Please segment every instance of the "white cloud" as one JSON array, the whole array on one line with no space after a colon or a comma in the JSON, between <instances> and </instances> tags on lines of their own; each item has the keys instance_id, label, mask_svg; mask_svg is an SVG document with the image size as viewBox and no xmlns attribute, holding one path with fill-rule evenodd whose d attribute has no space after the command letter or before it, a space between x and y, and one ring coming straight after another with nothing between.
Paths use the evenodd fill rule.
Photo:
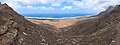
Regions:
<instances>
[{"instance_id":1,"label":"white cloud","mask_svg":"<svg viewBox=\"0 0 120 45\"><path fill-rule=\"evenodd\" d=\"M38 9L49 10L54 10L54 8L52 7L48 7L40 6L42 7L38 7Z\"/></svg>"},{"instance_id":2,"label":"white cloud","mask_svg":"<svg viewBox=\"0 0 120 45\"><path fill-rule=\"evenodd\" d=\"M30 6L25 7L21 8L21 10L34 10L39 11L39 10L43 11L48 10L54 10L54 8L52 7L48 7L42 6L36 7Z\"/></svg>"},{"instance_id":3,"label":"white cloud","mask_svg":"<svg viewBox=\"0 0 120 45\"><path fill-rule=\"evenodd\" d=\"M32 5L41 4L46 4L51 1L53 0L31 0L33 1L29 0L0 0L0 2L5 3L6 3L11 7L16 10L23 9L46 9L50 10L55 8L50 7L46 8L48 7L41 6L37 7L33 7ZM17 2L19 2L25 4L27 6L23 6Z\"/></svg>"},{"instance_id":4,"label":"white cloud","mask_svg":"<svg viewBox=\"0 0 120 45\"><path fill-rule=\"evenodd\" d=\"M60 6L60 4L58 3L55 3L51 4L51 6Z\"/></svg>"},{"instance_id":5,"label":"white cloud","mask_svg":"<svg viewBox=\"0 0 120 45\"><path fill-rule=\"evenodd\" d=\"M35 8L32 6L27 6L27 8Z\"/></svg>"},{"instance_id":6,"label":"white cloud","mask_svg":"<svg viewBox=\"0 0 120 45\"><path fill-rule=\"evenodd\" d=\"M62 10L71 9L72 9L72 6L64 6L62 9Z\"/></svg>"},{"instance_id":7,"label":"white cloud","mask_svg":"<svg viewBox=\"0 0 120 45\"><path fill-rule=\"evenodd\" d=\"M81 1L75 0L0 0L0 1L4 3L4 2L7 3L9 3L7 4L16 10L22 9L25 8L23 9L29 8L33 8L31 9L35 8L40 9L38 8L45 9L55 9L51 7L53 6L57 6L57 7L61 6L63 2L73 3L69 6L67 6L65 5L62 9L62 10L71 9L79 9L79 10L83 8L87 9L91 9L95 10L99 12L106 10L109 6L112 6L120 4L120 0L79 0ZM37 4L39 5L43 4L45 5L48 4L52 5L49 7L46 7L42 6L44 7L40 6L38 7L34 7L32 6ZM19 5L19 2L24 4L28 6L23 7L20 3ZM60 9L61 9L61 8L60 7Z\"/></svg>"},{"instance_id":8,"label":"white cloud","mask_svg":"<svg viewBox=\"0 0 120 45\"><path fill-rule=\"evenodd\" d=\"M80 1L73 1L73 5L78 8L86 8L95 9L100 11L104 11L107 7L116 5L120 4L120 0L84 0Z\"/></svg>"}]
</instances>

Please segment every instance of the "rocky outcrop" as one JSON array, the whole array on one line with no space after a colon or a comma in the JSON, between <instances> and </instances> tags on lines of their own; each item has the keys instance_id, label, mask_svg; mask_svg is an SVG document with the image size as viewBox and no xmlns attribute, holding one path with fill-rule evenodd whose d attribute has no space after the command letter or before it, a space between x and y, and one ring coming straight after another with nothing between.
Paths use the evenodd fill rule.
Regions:
<instances>
[{"instance_id":1,"label":"rocky outcrop","mask_svg":"<svg viewBox=\"0 0 120 45\"><path fill-rule=\"evenodd\" d=\"M110 12L105 14L104 16L103 13L101 17L100 15L99 18L87 21L88 22L81 22L83 23L77 22L76 24L66 28L64 28L70 31L65 32L65 35L70 35L72 37L77 36L79 37L77 38L81 39L81 40L82 41L77 44L86 45L109 45L110 44L112 40L114 40L120 28L116 28L116 27L120 27L116 25L120 25L119 23L120 21L120 6L118 6L116 7L111 11ZM82 36L83 37L80 37L78 36ZM77 40L79 39L75 39Z\"/></svg>"},{"instance_id":2,"label":"rocky outcrop","mask_svg":"<svg viewBox=\"0 0 120 45\"><path fill-rule=\"evenodd\" d=\"M38 25L32 23L28 21L22 16L17 13L11 8L6 4L1 4L0 7L0 18L1 16L0 21L0 45L37 45L48 44L48 42L51 43L51 42L55 42L54 39L55 36L54 36L52 32L48 31L51 30L55 30L53 28L46 24L42 24Z\"/></svg>"},{"instance_id":3,"label":"rocky outcrop","mask_svg":"<svg viewBox=\"0 0 120 45\"><path fill-rule=\"evenodd\" d=\"M102 12L97 15L98 16L100 17L105 15L109 13L116 7L118 6L113 7L115 6L111 6L109 7L108 8L108 9Z\"/></svg>"},{"instance_id":4,"label":"rocky outcrop","mask_svg":"<svg viewBox=\"0 0 120 45\"><path fill-rule=\"evenodd\" d=\"M56 28L50 25L42 23L38 25L30 22L30 21L27 20L22 16L16 12L6 4L0 4L0 45L109 45L111 44L116 45L120 45L120 44L114 43L115 41L119 41L119 34L120 30L119 32L120 27L119 29L120 21L120 6L118 6L113 9L109 12L108 12L101 16L97 18L89 20L82 21L81 23L81 21L75 22L77 23L73 25L68 27L58 29L63 31L58 33L57 32L53 32L50 30L57 30ZM65 31L66 30L68 31Z\"/></svg>"}]
</instances>

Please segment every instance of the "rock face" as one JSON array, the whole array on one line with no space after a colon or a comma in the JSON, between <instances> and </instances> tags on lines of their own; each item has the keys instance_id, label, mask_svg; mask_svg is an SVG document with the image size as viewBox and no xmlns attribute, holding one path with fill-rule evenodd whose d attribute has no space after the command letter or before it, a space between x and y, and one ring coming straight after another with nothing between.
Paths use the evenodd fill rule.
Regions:
<instances>
[{"instance_id":1,"label":"rock face","mask_svg":"<svg viewBox=\"0 0 120 45\"><path fill-rule=\"evenodd\" d=\"M54 41L54 37L55 37L53 33L48 30L54 30L52 27L52 26L45 24L37 25L30 22L25 19L25 18L14 11L12 10L14 9L10 8L7 4L1 4L0 7L0 18L1 16L0 21L0 45L41 45L50 43L55 44L52 42L56 42Z\"/></svg>"},{"instance_id":2,"label":"rock face","mask_svg":"<svg viewBox=\"0 0 120 45\"><path fill-rule=\"evenodd\" d=\"M80 22L79 21L75 24L71 26L63 28L58 29L63 31L58 33L50 31L52 30L56 30L56 28L50 25L46 24L42 23L44 24L39 24L39 25L32 23L16 12L6 4L0 4L0 45L120 45L119 43L116 43L120 41L120 39L117 37L120 37L120 6L118 6L114 8L109 12L108 12L102 16L100 16L97 18L90 20L88 20ZM66 30L68 31L65 31Z\"/></svg>"},{"instance_id":3,"label":"rock face","mask_svg":"<svg viewBox=\"0 0 120 45\"><path fill-rule=\"evenodd\" d=\"M110 44L112 40L114 40L117 34L120 29L120 28L116 28L116 27L120 27L116 25L120 25L119 23L120 21L120 6L116 6L118 7L115 7L112 11L108 13L103 16L100 16L99 18L87 21L88 22L82 22L84 23L77 22L76 24L66 28L64 28L70 31L64 32L66 35L70 35L72 37L73 36L75 36L73 37L78 36L77 38L82 39L78 41L80 42L77 44L86 45L91 45L89 44L94 45L109 45ZM81 36L83 37L78 37ZM82 42L84 43L81 43Z\"/></svg>"}]
</instances>

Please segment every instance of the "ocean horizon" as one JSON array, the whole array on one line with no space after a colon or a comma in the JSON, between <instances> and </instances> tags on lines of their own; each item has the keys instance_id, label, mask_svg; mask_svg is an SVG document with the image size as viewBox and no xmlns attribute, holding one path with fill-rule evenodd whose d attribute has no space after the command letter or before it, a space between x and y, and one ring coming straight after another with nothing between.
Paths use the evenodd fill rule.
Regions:
<instances>
[{"instance_id":1,"label":"ocean horizon","mask_svg":"<svg viewBox=\"0 0 120 45\"><path fill-rule=\"evenodd\" d=\"M83 17L90 16L94 16L91 14L24 14L22 15L26 18L31 18L44 19L59 19L72 18Z\"/></svg>"}]
</instances>

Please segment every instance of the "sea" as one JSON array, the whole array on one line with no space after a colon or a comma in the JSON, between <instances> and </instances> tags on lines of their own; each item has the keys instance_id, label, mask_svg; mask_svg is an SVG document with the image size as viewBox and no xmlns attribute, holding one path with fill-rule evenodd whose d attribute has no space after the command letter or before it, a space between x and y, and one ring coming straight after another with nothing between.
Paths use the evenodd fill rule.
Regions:
<instances>
[{"instance_id":1,"label":"sea","mask_svg":"<svg viewBox=\"0 0 120 45\"><path fill-rule=\"evenodd\" d=\"M92 16L91 14L24 14L22 15L26 18L31 18L44 19L60 19L73 18L81 17Z\"/></svg>"}]
</instances>

